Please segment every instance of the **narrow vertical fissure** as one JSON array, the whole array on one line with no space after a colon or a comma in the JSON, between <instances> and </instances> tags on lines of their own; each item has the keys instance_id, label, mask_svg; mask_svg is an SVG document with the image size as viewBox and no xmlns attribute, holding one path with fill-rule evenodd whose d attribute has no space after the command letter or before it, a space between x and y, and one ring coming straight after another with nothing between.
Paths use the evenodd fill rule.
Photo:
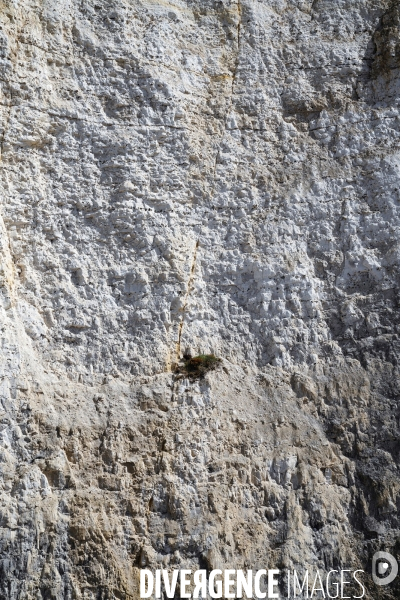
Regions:
<instances>
[{"instance_id":1,"label":"narrow vertical fissure","mask_svg":"<svg viewBox=\"0 0 400 600\"><path fill-rule=\"evenodd\" d=\"M230 99L227 108L225 117L224 130L220 141L221 142L224 136L226 129L226 125L228 116L231 109L233 105L233 98L234 90L239 62L240 51L241 37L242 10L240 0L238 0L237 7L238 18L237 31L237 48L235 62L232 72L231 81L231 86ZM220 143L219 143L217 151L215 156L213 172L213 180L214 184L213 189L211 196L213 196L215 191L215 185L216 169L220 152Z\"/></svg>"},{"instance_id":2,"label":"narrow vertical fissure","mask_svg":"<svg viewBox=\"0 0 400 600\"><path fill-rule=\"evenodd\" d=\"M3 133L2 133L0 141L0 161L2 161L3 157L3 148L6 134L10 120L11 116L12 104L11 106L11 102L9 108L8 106L8 111L7 116L4 123Z\"/></svg>"},{"instance_id":3,"label":"narrow vertical fissure","mask_svg":"<svg viewBox=\"0 0 400 600\"><path fill-rule=\"evenodd\" d=\"M235 64L232 76L231 98L230 107L233 103L233 96L234 88L237 72L239 61L241 37L242 10L240 0L238 0L237 7L238 16L237 33L237 53L236 57Z\"/></svg>"},{"instance_id":4,"label":"narrow vertical fissure","mask_svg":"<svg viewBox=\"0 0 400 600\"><path fill-rule=\"evenodd\" d=\"M186 310L187 305L188 301L193 285L195 269L196 269L197 253L199 245L199 240L197 240L194 250L193 254L191 267L185 295L182 307L181 309L182 315L178 328L178 337L176 345L176 362L178 362L180 358L181 348L181 344L182 332L185 320Z\"/></svg>"},{"instance_id":5,"label":"narrow vertical fissure","mask_svg":"<svg viewBox=\"0 0 400 600\"><path fill-rule=\"evenodd\" d=\"M13 105L13 93L11 89L9 89L9 101L7 113L4 119L4 126L2 134L0 138L0 163L3 159L3 149L6 135L9 127ZM21 47L19 37L17 38L15 52L11 54L10 59L15 68L17 65ZM23 27L28 23L25 20ZM14 67L14 74L16 70Z\"/></svg>"}]
</instances>

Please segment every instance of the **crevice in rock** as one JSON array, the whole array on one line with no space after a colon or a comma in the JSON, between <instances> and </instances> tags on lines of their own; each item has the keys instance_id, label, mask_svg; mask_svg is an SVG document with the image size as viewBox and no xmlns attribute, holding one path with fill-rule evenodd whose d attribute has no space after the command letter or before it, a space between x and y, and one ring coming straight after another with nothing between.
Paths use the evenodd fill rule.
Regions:
<instances>
[{"instance_id":1,"label":"crevice in rock","mask_svg":"<svg viewBox=\"0 0 400 600\"><path fill-rule=\"evenodd\" d=\"M9 234L4 222L1 212L0 213L0 239L0 250L3 258L2 263L2 274L1 276L2 280L1 285L8 297L9 307L10 308L15 306L15 289L14 266L14 262L11 247Z\"/></svg>"},{"instance_id":2,"label":"crevice in rock","mask_svg":"<svg viewBox=\"0 0 400 600\"><path fill-rule=\"evenodd\" d=\"M242 13L242 9L241 5L240 0L238 0L237 7L238 16L237 33L237 53L236 57L235 64L232 76L231 99L230 106L231 108L233 101L233 94L239 60L240 49L241 39L241 33Z\"/></svg>"},{"instance_id":3,"label":"crevice in rock","mask_svg":"<svg viewBox=\"0 0 400 600\"><path fill-rule=\"evenodd\" d=\"M179 360L181 351L181 342L182 332L185 320L186 308L191 290L192 290L197 259L197 253L199 245L199 240L197 240L194 250L193 254L191 267L189 276L186 288L186 292L181 310L182 314L178 329L178 339L176 345L176 364Z\"/></svg>"},{"instance_id":4,"label":"crevice in rock","mask_svg":"<svg viewBox=\"0 0 400 600\"><path fill-rule=\"evenodd\" d=\"M8 130L11 117L11 112L14 107L13 102L13 94L11 89L9 89L9 98L8 109L6 117L4 120L4 127L3 132L0 139L0 163L3 159L3 149L5 137ZM16 44L16 48L14 56L11 60L15 67L17 66L18 62L21 41L18 35ZM6 106L5 103L1 105ZM24 25L27 23L25 21Z\"/></svg>"},{"instance_id":5,"label":"crevice in rock","mask_svg":"<svg viewBox=\"0 0 400 600\"><path fill-rule=\"evenodd\" d=\"M0 161L4 160L3 159L3 149L5 137L7 132L9 123L11 118L11 112L13 107L12 102L12 96L11 94L10 102L4 124L3 132L1 136L0 143Z\"/></svg>"},{"instance_id":6,"label":"crevice in rock","mask_svg":"<svg viewBox=\"0 0 400 600\"><path fill-rule=\"evenodd\" d=\"M215 187L216 169L220 152L220 144L223 138L226 131L226 121L233 104L233 98L234 88L236 80L237 72L239 61L240 50L241 36L242 12L241 2L238 0L237 5L238 22L237 27L237 49L235 63L232 71L231 80L231 90L230 97L226 112L224 125L224 129L217 150L215 157L213 169L213 183L214 183L211 195L212 198L215 191Z\"/></svg>"}]
</instances>

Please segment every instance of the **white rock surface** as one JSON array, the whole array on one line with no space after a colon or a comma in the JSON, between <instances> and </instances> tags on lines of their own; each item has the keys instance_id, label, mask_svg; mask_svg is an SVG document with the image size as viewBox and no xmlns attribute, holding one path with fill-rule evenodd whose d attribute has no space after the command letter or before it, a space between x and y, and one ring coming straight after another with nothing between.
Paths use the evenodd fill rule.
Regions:
<instances>
[{"instance_id":1,"label":"white rock surface","mask_svg":"<svg viewBox=\"0 0 400 600\"><path fill-rule=\"evenodd\" d=\"M1 280L0 445L1 471L0 597L6 599L137 599L139 566L175 568L365 568L376 549L399 552L399 396L400 56L399 3L386 0L223 0L126 2L4 0L0 13ZM220 356L222 365L200 381L181 379L172 372L185 350ZM370 598L398 598L399 588L376 589L366 575Z\"/></svg>"}]
</instances>

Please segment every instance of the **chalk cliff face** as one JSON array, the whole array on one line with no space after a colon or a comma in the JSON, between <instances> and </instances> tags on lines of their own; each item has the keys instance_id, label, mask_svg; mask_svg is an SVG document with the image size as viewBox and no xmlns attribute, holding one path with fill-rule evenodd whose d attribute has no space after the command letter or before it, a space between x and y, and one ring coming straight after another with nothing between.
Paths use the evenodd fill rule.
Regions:
<instances>
[{"instance_id":1,"label":"chalk cliff face","mask_svg":"<svg viewBox=\"0 0 400 600\"><path fill-rule=\"evenodd\" d=\"M380 0L111 0L2 0L0 13L1 231L0 597L6 599L137 599L139 568L364 569L368 598L399 598L399 582L380 589L371 582L371 556L380 549L400 554L399 400L400 316L400 11L398 1ZM184 353L213 353L222 359L217 369L198 381L175 375L174 368Z\"/></svg>"}]
</instances>

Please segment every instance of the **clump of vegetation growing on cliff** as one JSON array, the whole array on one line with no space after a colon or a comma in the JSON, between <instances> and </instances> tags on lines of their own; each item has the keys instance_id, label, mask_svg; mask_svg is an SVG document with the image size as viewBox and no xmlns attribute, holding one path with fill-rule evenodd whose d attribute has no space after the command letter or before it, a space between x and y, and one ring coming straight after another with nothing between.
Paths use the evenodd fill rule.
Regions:
<instances>
[{"instance_id":1,"label":"clump of vegetation growing on cliff","mask_svg":"<svg viewBox=\"0 0 400 600\"><path fill-rule=\"evenodd\" d=\"M203 354L193 357L188 357L187 354L184 358L184 363L176 368L176 372L187 376L190 378L199 378L204 376L208 372L215 369L222 360L218 358L213 354Z\"/></svg>"}]
</instances>

